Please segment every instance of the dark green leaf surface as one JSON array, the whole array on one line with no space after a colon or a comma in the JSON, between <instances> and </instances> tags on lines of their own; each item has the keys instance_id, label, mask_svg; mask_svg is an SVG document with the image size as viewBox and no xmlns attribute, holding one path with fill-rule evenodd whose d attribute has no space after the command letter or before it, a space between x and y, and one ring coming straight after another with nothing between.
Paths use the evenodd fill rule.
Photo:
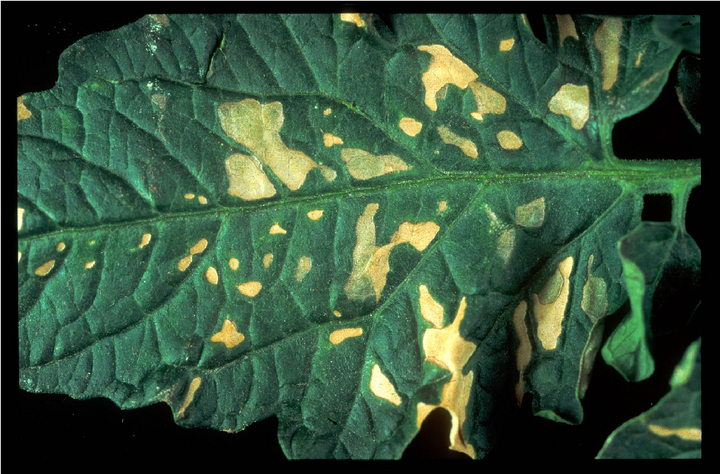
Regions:
<instances>
[{"instance_id":1,"label":"dark green leaf surface","mask_svg":"<svg viewBox=\"0 0 720 474\"><path fill-rule=\"evenodd\" d=\"M674 459L701 458L702 425L701 420L701 360L700 339L688 347L682 360L677 366L670 382L671 389L652 409L625 423L611 434L597 457L603 459Z\"/></svg>"},{"instance_id":2,"label":"dark green leaf surface","mask_svg":"<svg viewBox=\"0 0 720 474\"><path fill-rule=\"evenodd\" d=\"M125 409L166 401L180 424L235 431L270 416L278 416L282 450L291 458L398 458L431 408L441 405L452 414L452 448L480 458L491 449L503 415L529 392L536 414L573 424L583 421L581 401L602 335L603 319L617 310L628 298L617 242L640 223L642 196L650 191L678 194L700 183L700 162L623 163L611 155L612 124L649 106L661 89L680 50L655 39L651 16L627 20L561 16L548 17L549 47L537 42L521 15L400 15L392 18L392 31L377 30L370 18L333 15L150 15L124 28L84 39L63 53L57 87L18 99L18 241L20 386L29 391L66 393L76 398L107 397Z\"/></svg>"}]
</instances>

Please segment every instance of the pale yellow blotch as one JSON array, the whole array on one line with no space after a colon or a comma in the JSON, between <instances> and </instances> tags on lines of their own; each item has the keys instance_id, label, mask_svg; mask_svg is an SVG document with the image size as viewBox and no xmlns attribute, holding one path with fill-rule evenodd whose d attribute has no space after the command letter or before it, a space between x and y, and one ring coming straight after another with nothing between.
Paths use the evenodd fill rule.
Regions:
<instances>
[{"instance_id":1,"label":"pale yellow blotch","mask_svg":"<svg viewBox=\"0 0 720 474\"><path fill-rule=\"evenodd\" d=\"M446 144L456 146L467 156L474 159L478 158L478 151L476 145L468 139L459 136L444 126L440 126L437 130L442 141Z\"/></svg>"},{"instance_id":2,"label":"pale yellow blotch","mask_svg":"<svg viewBox=\"0 0 720 474\"><path fill-rule=\"evenodd\" d=\"M415 224L403 222L392 236L389 244L379 247L375 245L375 226L373 218L379 206L375 203L369 203L359 218L356 227L357 242L353 252L353 268L344 289L350 299L362 300L374 295L378 302L386 283L386 276L390 269L389 260L392 249L397 245L404 243L409 243L419 251L423 251L434 238L439 230L439 226L433 222L422 222Z\"/></svg>"},{"instance_id":3,"label":"pale yellow blotch","mask_svg":"<svg viewBox=\"0 0 720 474\"><path fill-rule=\"evenodd\" d=\"M31 117L32 113L26 107L24 104L24 99L22 96L17 98L17 122L24 120Z\"/></svg>"},{"instance_id":4,"label":"pale yellow blotch","mask_svg":"<svg viewBox=\"0 0 720 474\"><path fill-rule=\"evenodd\" d=\"M330 108L328 108L323 111L323 115L326 116L330 115L332 113L332 109Z\"/></svg>"},{"instance_id":5,"label":"pale yellow blotch","mask_svg":"<svg viewBox=\"0 0 720 474\"><path fill-rule=\"evenodd\" d=\"M312 262L311 258L306 256L299 257L298 263L295 274L295 280L300 283L310 271L312 267Z\"/></svg>"},{"instance_id":6,"label":"pale yellow blotch","mask_svg":"<svg viewBox=\"0 0 720 474\"><path fill-rule=\"evenodd\" d=\"M589 89L587 85L580 86L572 84L564 84L556 94L551 99L548 104L549 110L553 113L567 116L571 120L571 125L574 129L579 130L583 128L589 117Z\"/></svg>"},{"instance_id":7,"label":"pale yellow blotch","mask_svg":"<svg viewBox=\"0 0 720 474\"><path fill-rule=\"evenodd\" d=\"M233 257L228 260L228 265L231 270L236 271L239 267L239 261L238 259Z\"/></svg>"},{"instance_id":8,"label":"pale yellow blotch","mask_svg":"<svg viewBox=\"0 0 720 474\"><path fill-rule=\"evenodd\" d=\"M169 17L165 14L150 14L149 17L158 24L164 27L165 27L169 26Z\"/></svg>"},{"instance_id":9,"label":"pale yellow blotch","mask_svg":"<svg viewBox=\"0 0 720 474\"><path fill-rule=\"evenodd\" d=\"M598 321L606 315L608 310L607 291L607 285L603 278L592 275L591 268L595 256L591 254L588 260L587 273L587 278L586 282L583 286L583 295L581 301L581 308L588 316L593 323Z\"/></svg>"},{"instance_id":10,"label":"pale yellow blotch","mask_svg":"<svg viewBox=\"0 0 720 474\"><path fill-rule=\"evenodd\" d=\"M499 143L502 148L512 150L516 150L522 147L523 143L521 139L513 132L509 130L504 130L499 132L496 136Z\"/></svg>"},{"instance_id":11,"label":"pale yellow blotch","mask_svg":"<svg viewBox=\"0 0 720 474\"><path fill-rule=\"evenodd\" d=\"M93 268L96 262L97 261L92 260L85 263L84 266L85 269L89 269Z\"/></svg>"},{"instance_id":12,"label":"pale yellow blotch","mask_svg":"<svg viewBox=\"0 0 720 474\"><path fill-rule=\"evenodd\" d=\"M702 432L700 428L691 427L674 429L656 425L648 425L648 429L659 436L677 436L684 440L695 441L702 441Z\"/></svg>"},{"instance_id":13,"label":"pale yellow blotch","mask_svg":"<svg viewBox=\"0 0 720 474\"><path fill-rule=\"evenodd\" d=\"M341 138L334 135L330 133L324 133L323 138L324 145L327 147L331 147L334 145L341 145L343 144L343 140Z\"/></svg>"},{"instance_id":14,"label":"pale yellow blotch","mask_svg":"<svg viewBox=\"0 0 720 474\"><path fill-rule=\"evenodd\" d=\"M341 317L342 315L340 311L336 310L334 310L333 313L336 317Z\"/></svg>"},{"instance_id":15,"label":"pale yellow blotch","mask_svg":"<svg viewBox=\"0 0 720 474\"><path fill-rule=\"evenodd\" d=\"M349 338L361 336L363 333L363 329L359 327L355 328L348 328L336 330L330 333L329 337L329 341L334 345L340 344L340 343Z\"/></svg>"},{"instance_id":16,"label":"pale yellow blotch","mask_svg":"<svg viewBox=\"0 0 720 474\"><path fill-rule=\"evenodd\" d=\"M213 285L217 285L219 280L219 276L217 271L214 267L210 266L206 271L205 275L207 280Z\"/></svg>"},{"instance_id":17,"label":"pale yellow blotch","mask_svg":"<svg viewBox=\"0 0 720 474\"><path fill-rule=\"evenodd\" d=\"M195 377L191 382L188 389L185 399L182 405L179 409L177 413L177 417L181 417L184 416L184 413L193 400L195 395L201 384L201 377Z\"/></svg>"},{"instance_id":18,"label":"pale yellow blotch","mask_svg":"<svg viewBox=\"0 0 720 474\"><path fill-rule=\"evenodd\" d=\"M576 30L574 22L570 14L556 14L557 24L558 24L559 42L561 47L563 43L567 37L571 37L576 40L580 40Z\"/></svg>"},{"instance_id":19,"label":"pale yellow blotch","mask_svg":"<svg viewBox=\"0 0 720 474\"><path fill-rule=\"evenodd\" d=\"M178 263L178 270L183 271L185 271L189 266L192 262L193 258L190 254L180 259Z\"/></svg>"},{"instance_id":20,"label":"pale yellow blotch","mask_svg":"<svg viewBox=\"0 0 720 474\"><path fill-rule=\"evenodd\" d=\"M57 244L56 249L57 252L62 252L66 248L66 244L62 241Z\"/></svg>"},{"instance_id":21,"label":"pale yellow blotch","mask_svg":"<svg viewBox=\"0 0 720 474\"><path fill-rule=\"evenodd\" d=\"M46 276L53 268L55 264L55 260L53 259L46 262L41 265L35 270L35 274L39 276Z\"/></svg>"},{"instance_id":22,"label":"pale yellow blotch","mask_svg":"<svg viewBox=\"0 0 720 474\"><path fill-rule=\"evenodd\" d=\"M595 32L593 36L594 43L601 55L602 73L603 80L602 85L603 90L608 90L613 86L617 79L619 63L620 41L620 37L622 36L623 26L621 18L605 18Z\"/></svg>"},{"instance_id":23,"label":"pale yellow blotch","mask_svg":"<svg viewBox=\"0 0 720 474\"><path fill-rule=\"evenodd\" d=\"M198 200L200 204L204 205L208 203L208 201L206 197L202 196L198 196Z\"/></svg>"},{"instance_id":24,"label":"pale yellow blotch","mask_svg":"<svg viewBox=\"0 0 720 474\"><path fill-rule=\"evenodd\" d=\"M23 208L19 208L18 206L17 211L17 230L19 231L22 227L23 223L23 219L25 211L25 209Z\"/></svg>"},{"instance_id":25,"label":"pale yellow blotch","mask_svg":"<svg viewBox=\"0 0 720 474\"><path fill-rule=\"evenodd\" d=\"M20 261L22 256L22 252L18 251L18 264Z\"/></svg>"},{"instance_id":26,"label":"pale yellow blotch","mask_svg":"<svg viewBox=\"0 0 720 474\"><path fill-rule=\"evenodd\" d=\"M470 114L475 120L483 121L485 114L503 114L506 109L506 100L502 95L489 87L479 82L475 81L470 83L469 87L474 97L478 110Z\"/></svg>"},{"instance_id":27,"label":"pale yellow blotch","mask_svg":"<svg viewBox=\"0 0 720 474\"><path fill-rule=\"evenodd\" d=\"M410 168L402 159L394 155L375 155L362 149L344 148L341 152L341 160L346 163L348 170L352 177L356 179L365 180L391 173L396 172L409 170Z\"/></svg>"},{"instance_id":28,"label":"pale yellow blotch","mask_svg":"<svg viewBox=\"0 0 720 474\"><path fill-rule=\"evenodd\" d=\"M152 237L150 233L145 233L141 236L141 240L138 246L138 248L143 248L147 245L148 245Z\"/></svg>"},{"instance_id":29,"label":"pale yellow blotch","mask_svg":"<svg viewBox=\"0 0 720 474\"><path fill-rule=\"evenodd\" d=\"M263 267L266 269L272 264L274 257L272 253L266 253L263 257Z\"/></svg>"},{"instance_id":30,"label":"pale yellow blotch","mask_svg":"<svg viewBox=\"0 0 720 474\"><path fill-rule=\"evenodd\" d=\"M167 99L165 95L158 93L156 93L151 95L151 100L154 105L159 109L164 109L166 105L167 101Z\"/></svg>"},{"instance_id":31,"label":"pale yellow blotch","mask_svg":"<svg viewBox=\"0 0 720 474\"><path fill-rule=\"evenodd\" d=\"M447 208L447 201L444 200L440 200L438 204L438 212L441 213L445 212Z\"/></svg>"},{"instance_id":32,"label":"pale yellow blotch","mask_svg":"<svg viewBox=\"0 0 720 474\"><path fill-rule=\"evenodd\" d=\"M537 336L545 350L554 350L562 330L562 323L568 301L570 285L569 277L573 267L573 257L569 256L559 263L556 270L539 293L533 294L533 313L537 323Z\"/></svg>"},{"instance_id":33,"label":"pale yellow blotch","mask_svg":"<svg viewBox=\"0 0 720 474\"><path fill-rule=\"evenodd\" d=\"M272 197L276 194L276 189L272 183L262 170L262 166L255 158L241 154L232 154L225 162L226 171L229 181L228 193L233 196L246 200L254 200Z\"/></svg>"},{"instance_id":34,"label":"pale yellow blotch","mask_svg":"<svg viewBox=\"0 0 720 474\"><path fill-rule=\"evenodd\" d=\"M406 134L412 137L416 136L422 129L423 124L415 119L408 117L403 117L399 123L399 128Z\"/></svg>"},{"instance_id":35,"label":"pale yellow blotch","mask_svg":"<svg viewBox=\"0 0 720 474\"><path fill-rule=\"evenodd\" d=\"M423 338L423 347L426 357L426 361L447 370L451 373L451 379L443 388L441 401L439 405L428 405L422 402L418 404L418 415L417 424L419 428L424 419L434 408L439 407L445 408L451 414L450 448L456 451L463 452L474 458L475 454L474 448L466 440L462 428L466 418L466 408L469 401L474 375L471 370L466 376L462 372L463 368L476 348L475 344L460 337L459 327L465 315L467 299L463 297L459 305L454 321L444 328L428 328L425 332Z\"/></svg>"},{"instance_id":36,"label":"pale yellow blotch","mask_svg":"<svg viewBox=\"0 0 720 474\"><path fill-rule=\"evenodd\" d=\"M308 212L307 215L308 218L314 221L319 219L323 216L324 210L313 210Z\"/></svg>"},{"instance_id":37,"label":"pale yellow blotch","mask_svg":"<svg viewBox=\"0 0 720 474\"><path fill-rule=\"evenodd\" d=\"M203 238L191 247L189 252L191 256L192 255L198 254L203 252L207 247L208 243L207 239Z\"/></svg>"},{"instance_id":38,"label":"pale yellow blotch","mask_svg":"<svg viewBox=\"0 0 720 474\"><path fill-rule=\"evenodd\" d=\"M279 132L284 122L283 105L279 102L274 102L263 104L254 99L246 99L240 102L229 102L221 104L218 108L218 116L221 127L226 134L234 140L251 150L254 156L263 164L268 166L279 180L293 191L299 189L305 181L308 173L315 168L320 168L324 177L329 181L334 179L335 171L325 167L320 167L307 155L301 151L288 148L284 143Z\"/></svg>"},{"instance_id":39,"label":"pale yellow blotch","mask_svg":"<svg viewBox=\"0 0 720 474\"><path fill-rule=\"evenodd\" d=\"M524 391L523 373L525 368L529 362L531 357L532 348L525 319L527 308L527 304L524 300L519 303L514 312L513 321L519 343L516 352L516 367L519 373L519 377L515 387L515 392L517 404L519 407L522 402Z\"/></svg>"},{"instance_id":40,"label":"pale yellow blotch","mask_svg":"<svg viewBox=\"0 0 720 474\"><path fill-rule=\"evenodd\" d=\"M418 288L420 294L419 301L420 312L422 317L436 328L442 328L444 321L444 307L437 302L430 294L426 285L421 284Z\"/></svg>"},{"instance_id":41,"label":"pale yellow blotch","mask_svg":"<svg viewBox=\"0 0 720 474\"><path fill-rule=\"evenodd\" d=\"M499 49L502 52L506 52L511 50L514 45L515 40L513 39L515 38L510 38L505 40L501 40L500 44Z\"/></svg>"},{"instance_id":42,"label":"pale yellow blotch","mask_svg":"<svg viewBox=\"0 0 720 474\"><path fill-rule=\"evenodd\" d=\"M245 337L242 333L238 332L235 324L227 318L223 323L221 330L213 335L210 340L213 342L223 343L229 349L238 345L244 341Z\"/></svg>"},{"instance_id":43,"label":"pale yellow blotch","mask_svg":"<svg viewBox=\"0 0 720 474\"><path fill-rule=\"evenodd\" d=\"M638 54L634 63L634 66L637 67L641 64L641 61L644 54L644 51Z\"/></svg>"},{"instance_id":44,"label":"pale yellow blotch","mask_svg":"<svg viewBox=\"0 0 720 474\"><path fill-rule=\"evenodd\" d=\"M186 193L184 196L185 199L190 200L194 199L195 197L196 196L192 193Z\"/></svg>"},{"instance_id":45,"label":"pale yellow blotch","mask_svg":"<svg viewBox=\"0 0 720 474\"><path fill-rule=\"evenodd\" d=\"M365 27L366 23L358 13L341 13L340 17L342 21L352 23L359 27Z\"/></svg>"},{"instance_id":46,"label":"pale yellow blotch","mask_svg":"<svg viewBox=\"0 0 720 474\"><path fill-rule=\"evenodd\" d=\"M398 407L401 403L401 399L395 388L387 377L382 372L378 364L374 364L372 371L369 386L372 393L378 397L387 401Z\"/></svg>"},{"instance_id":47,"label":"pale yellow blotch","mask_svg":"<svg viewBox=\"0 0 720 474\"><path fill-rule=\"evenodd\" d=\"M244 295L250 297L255 297L260 292L262 288L262 283L255 281L251 281L238 285L237 286L238 290Z\"/></svg>"},{"instance_id":48,"label":"pale yellow blotch","mask_svg":"<svg viewBox=\"0 0 720 474\"><path fill-rule=\"evenodd\" d=\"M274 223L271 227L269 231L270 235L279 234L287 234L287 231L281 227L278 223Z\"/></svg>"},{"instance_id":49,"label":"pale yellow blotch","mask_svg":"<svg viewBox=\"0 0 720 474\"><path fill-rule=\"evenodd\" d=\"M431 111L437 111L437 95L440 90L447 85L454 85L462 89L466 89L478 76L469 66L456 57L443 45L420 45L418 50L430 53L432 58L427 71L422 74L422 81L426 89L425 96L425 103Z\"/></svg>"},{"instance_id":50,"label":"pale yellow blotch","mask_svg":"<svg viewBox=\"0 0 720 474\"><path fill-rule=\"evenodd\" d=\"M545 216L545 201L543 196L528 203L516 207L515 212L515 223L520 226L531 228L536 228L542 226Z\"/></svg>"},{"instance_id":51,"label":"pale yellow blotch","mask_svg":"<svg viewBox=\"0 0 720 474\"><path fill-rule=\"evenodd\" d=\"M514 249L516 232L514 228L509 228L502 231L498 240L497 250L499 255L506 264L509 260L511 255Z\"/></svg>"}]
</instances>

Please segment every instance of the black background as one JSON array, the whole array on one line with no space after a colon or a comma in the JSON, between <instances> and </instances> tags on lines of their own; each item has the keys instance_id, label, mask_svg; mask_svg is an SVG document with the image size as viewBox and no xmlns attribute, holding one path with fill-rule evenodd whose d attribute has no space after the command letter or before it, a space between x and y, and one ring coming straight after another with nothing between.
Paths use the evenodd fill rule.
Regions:
<instances>
[{"instance_id":1,"label":"black background","mask_svg":"<svg viewBox=\"0 0 720 474\"><path fill-rule=\"evenodd\" d=\"M152 467L167 469L220 468L227 466L247 467L249 461L285 459L276 438L277 420L272 418L259 422L236 434L204 429L187 429L175 425L169 407L163 403L135 410L121 410L107 399L75 400L63 395L31 394L17 389L15 366L6 363L2 429L4 454L3 461L22 461L23 465L106 469L111 467L145 470ZM689 326L679 333L657 339L655 343L658 370L649 380L636 384L627 383L598 357L591 384L584 400L585 420L581 426L569 426L532 416L527 397L521 410L518 431L504 439L486 459L518 461L518 457L541 460L593 459L609 433L623 422L647 410L667 391L670 373L687 345L700 335L700 316L696 315ZM107 4L100 2L65 7L24 4L18 16L5 1L2 10L4 101L6 107L15 103L6 85L14 72L15 95L52 88L57 78L58 57L68 46L86 35L121 27L152 11L139 11L143 4ZM699 135L684 115L674 94L674 70L663 94L649 109L618 124L613 135L615 154L621 158L652 159L692 159L701 156ZM438 409L428 419L405 453L404 459L431 458L464 458L462 454L447 450L449 415ZM698 211L699 191L698 187L692 194L688 214L688 230L701 246ZM670 200L658 199L644 213L643 218L649 220L670 220ZM607 319L605 337L627 311L625 307ZM529 15L534 30L542 40L542 21L537 15ZM14 329L5 324L5 334L14 352ZM15 399L8 395L15 390Z\"/></svg>"}]
</instances>

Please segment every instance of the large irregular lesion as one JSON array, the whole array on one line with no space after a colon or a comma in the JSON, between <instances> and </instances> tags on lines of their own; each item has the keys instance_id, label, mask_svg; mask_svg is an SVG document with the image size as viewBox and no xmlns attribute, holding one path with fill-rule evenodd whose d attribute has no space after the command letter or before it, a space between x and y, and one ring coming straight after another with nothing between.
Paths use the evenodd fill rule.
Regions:
<instances>
[{"instance_id":1,"label":"large irregular lesion","mask_svg":"<svg viewBox=\"0 0 720 474\"><path fill-rule=\"evenodd\" d=\"M350 300L362 300L374 296L379 301L386 283L387 274L390 270L389 261L390 255L394 247L400 244L409 243L419 251L423 251L432 242L440 228L434 221L414 223L403 222L392 236L388 245L376 246L376 232L374 217L380 206L376 203L369 203L357 221L356 230L357 242L353 252L353 268L344 290Z\"/></svg>"}]
</instances>

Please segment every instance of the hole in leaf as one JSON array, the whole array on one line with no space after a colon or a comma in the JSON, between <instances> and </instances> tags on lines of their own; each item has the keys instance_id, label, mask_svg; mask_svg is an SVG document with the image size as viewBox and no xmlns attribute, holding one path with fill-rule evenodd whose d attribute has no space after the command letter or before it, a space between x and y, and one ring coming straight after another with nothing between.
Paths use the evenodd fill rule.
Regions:
<instances>
[{"instance_id":1,"label":"hole in leaf","mask_svg":"<svg viewBox=\"0 0 720 474\"><path fill-rule=\"evenodd\" d=\"M642 220L656 222L670 221L672 217L673 197L669 194L646 194L643 198Z\"/></svg>"},{"instance_id":2,"label":"hole in leaf","mask_svg":"<svg viewBox=\"0 0 720 474\"><path fill-rule=\"evenodd\" d=\"M410 444L408 445L403 453L402 459L469 459L469 457L463 453L449 449L449 436L451 425L451 418L449 413L446 409L437 407L425 419L422 424L420 430Z\"/></svg>"},{"instance_id":3,"label":"hole in leaf","mask_svg":"<svg viewBox=\"0 0 720 474\"><path fill-rule=\"evenodd\" d=\"M535 37L542 43L547 44L547 34L544 20L544 16L541 14L526 14L527 19L531 30Z\"/></svg>"},{"instance_id":4,"label":"hole in leaf","mask_svg":"<svg viewBox=\"0 0 720 474\"><path fill-rule=\"evenodd\" d=\"M675 89L677 73L677 63L671 72L667 83L655 101L646 109L617 123L613 129L613 151L618 158L632 160L669 159L678 160L700 158L702 153L700 135L685 114L680 103Z\"/></svg>"}]
</instances>

